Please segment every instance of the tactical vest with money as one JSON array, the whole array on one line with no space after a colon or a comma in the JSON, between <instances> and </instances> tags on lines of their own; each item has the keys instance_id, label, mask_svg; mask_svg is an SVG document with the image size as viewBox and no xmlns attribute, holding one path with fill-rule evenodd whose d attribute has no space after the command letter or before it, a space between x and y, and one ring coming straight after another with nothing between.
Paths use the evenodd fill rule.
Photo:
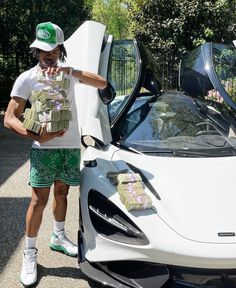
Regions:
<instances>
[{"instance_id":1,"label":"tactical vest with money","mask_svg":"<svg viewBox=\"0 0 236 288\"><path fill-rule=\"evenodd\" d=\"M69 85L69 79L66 79L64 74L62 71L56 74L48 76L48 74L43 71L39 71L37 77L38 82L45 83L46 87L40 90L33 90L31 97L32 101L32 105L30 109L28 108L25 109L24 116L23 127L35 133L39 134L42 128L45 127L47 132L54 132L69 128L69 121L72 120L72 115L70 109L70 103L65 92Z\"/></svg>"}]
</instances>

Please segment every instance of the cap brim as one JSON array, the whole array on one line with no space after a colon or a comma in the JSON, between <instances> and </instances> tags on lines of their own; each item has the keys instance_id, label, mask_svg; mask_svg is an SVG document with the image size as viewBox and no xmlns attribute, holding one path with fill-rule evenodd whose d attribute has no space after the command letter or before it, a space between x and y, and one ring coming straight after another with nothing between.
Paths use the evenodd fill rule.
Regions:
<instances>
[{"instance_id":1,"label":"cap brim","mask_svg":"<svg viewBox=\"0 0 236 288\"><path fill-rule=\"evenodd\" d=\"M51 44L41 41L40 41L36 39L30 46L30 48L36 48L40 49L44 51L50 51L57 47L59 45L57 44Z\"/></svg>"}]
</instances>

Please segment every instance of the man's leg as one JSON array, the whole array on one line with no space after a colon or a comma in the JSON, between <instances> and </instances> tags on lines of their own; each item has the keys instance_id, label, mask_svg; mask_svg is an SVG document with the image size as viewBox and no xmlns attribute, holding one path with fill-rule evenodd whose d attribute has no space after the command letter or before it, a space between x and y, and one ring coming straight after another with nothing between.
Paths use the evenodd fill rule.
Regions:
<instances>
[{"instance_id":1,"label":"man's leg","mask_svg":"<svg viewBox=\"0 0 236 288\"><path fill-rule=\"evenodd\" d=\"M46 205L47 204L50 190L50 186L49 188L33 188L32 186L32 196L31 200L26 216L26 236L29 237L36 237L38 233L39 228L42 221L43 212Z\"/></svg>"},{"instance_id":2,"label":"man's leg","mask_svg":"<svg viewBox=\"0 0 236 288\"><path fill-rule=\"evenodd\" d=\"M78 248L77 245L70 241L66 236L64 228L65 224L66 215L67 209L67 197L69 190L70 186L60 181L55 181L54 186L54 197L53 204L54 226L54 230L51 239L50 244L50 248L53 250L61 252L73 257L77 256L78 252Z\"/></svg>"},{"instance_id":3,"label":"man's leg","mask_svg":"<svg viewBox=\"0 0 236 288\"><path fill-rule=\"evenodd\" d=\"M24 286L30 286L37 282L37 258L36 239L40 225L42 221L43 212L48 200L50 188L32 188L32 196L31 200L26 216L26 221L25 242L26 240L24 252L23 263L21 273L21 281Z\"/></svg>"},{"instance_id":4,"label":"man's leg","mask_svg":"<svg viewBox=\"0 0 236 288\"><path fill-rule=\"evenodd\" d=\"M60 222L64 222L66 217L67 207L67 197L69 190L69 188L70 186L60 181L55 181L54 186L54 190L53 209L53 213L55 221Z\"/></svg>"}]
</instances>

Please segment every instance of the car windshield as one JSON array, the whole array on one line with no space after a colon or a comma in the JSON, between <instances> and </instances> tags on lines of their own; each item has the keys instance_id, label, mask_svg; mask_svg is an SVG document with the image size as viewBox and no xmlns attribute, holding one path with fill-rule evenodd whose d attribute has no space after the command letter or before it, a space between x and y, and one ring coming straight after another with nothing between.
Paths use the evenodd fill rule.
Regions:
<instances>
[{"instance_id":1,"label":"car windshield","mask_svg":"<svg viewBox=\"0 0 236 288\"><path fill-rule=\"evenodd\" d=\"M233 114L218 102L216 106L212 106L210 101L190 97L179 92L165 92L162 96L156 97L146 97L146 101L144 101L145 97L137 98L131 110L126 116L121 127L121 140L118 142L124 147L138 151L142 153L165 153L162 155L167 155L171 154L175 156L190 157L192 156L197 157L214 157L235 155L236 151L236 120ZM140 105L136 104L140 102Z\"/></svg>"}]
</instances>

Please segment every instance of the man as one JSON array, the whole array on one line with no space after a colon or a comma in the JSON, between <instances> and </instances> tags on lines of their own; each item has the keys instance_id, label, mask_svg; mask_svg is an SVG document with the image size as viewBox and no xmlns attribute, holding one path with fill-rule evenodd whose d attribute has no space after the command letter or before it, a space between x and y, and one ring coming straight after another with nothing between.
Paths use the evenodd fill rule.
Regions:
<instances>
[{"instance_id":1,"label":"man","mask_svg":"<svg viewBox=\"0 0 236 288\"><path fill-rule=\"evenodd\" d=\"M38 65L22 73L15 81L11 94L11 99L8 105L4 120L4 125L22 136L33 140L33 143L30 155L30 176L29 183L32 188L32 198L26 216L25 245L21 275L21 281L24 286L30 286L37 282L37 256L36 241L44 210L48 200L51 187L54 183L53 216L54 214L54 229L51 237L50 244L51 249L62 252L71 256L76 256L78 252L78 247L67 238L64 230L67 207L67 196L71 185L75 186L79 185L80 140L79 130L77 126L77 117L73 86L76 81L96 88L103 89L107 86L106 80L97 74L61 66L59 61L63 62L66 56L66 52L63 44L64 40L64 34L60 27L50 22L45 22L38 25L36 29L36 39L30 46L35 56L38 60ZM19 118L25 109L26 101L32 102L32 94L47 89L47 83L37 81L39 73L47 75L48 79L59 72L63 72L68 81L69 85L62 94L69 100L72 115L72 119L69 123L69 128L53 132L49 132L47 125L42 128L38 134L26 129L22 122Z\"/></svg>"}]
</instances>

